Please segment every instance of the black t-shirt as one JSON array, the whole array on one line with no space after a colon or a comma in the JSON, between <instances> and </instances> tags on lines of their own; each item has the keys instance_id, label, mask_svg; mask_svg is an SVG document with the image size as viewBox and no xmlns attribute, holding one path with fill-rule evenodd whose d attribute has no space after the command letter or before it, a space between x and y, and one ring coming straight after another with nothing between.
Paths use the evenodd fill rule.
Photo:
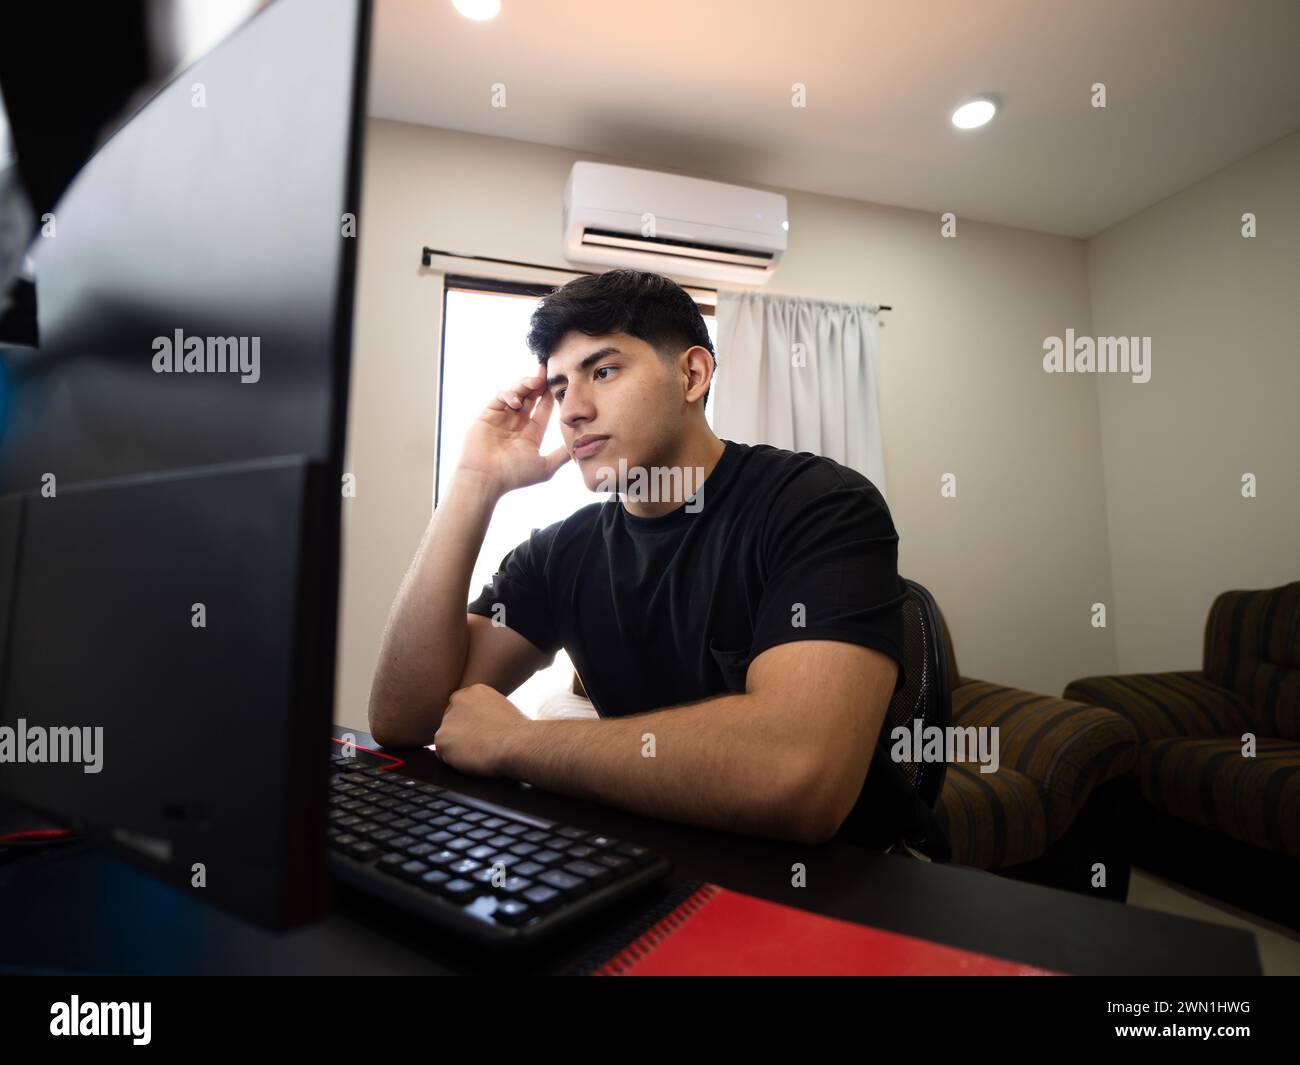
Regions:
<instances>
[{"instance_id":1,"label":"black t-shirt","mask_svg":"<svg viewBox=\"0 0 1300 1065\"><path fill-rule=\"evenodd\" d=\"M888 655L900 666L895 691L904 685L902 610L906 590L897 572L897 535L884 499L866 477L828 458L724 440L724 453L695 496L665 516L644 519L630 514L615 494L533 534L509 553L468 612L497 617L548 655L565 648L591 701L602 717L629 715L744 691L748 664L766 649L801 639L835 640L869 647ZM883 727L862 794L838 836L884 847L895 841L912 817L912 791L890 759L888 729Z\"/></svg>"}]
</instances>

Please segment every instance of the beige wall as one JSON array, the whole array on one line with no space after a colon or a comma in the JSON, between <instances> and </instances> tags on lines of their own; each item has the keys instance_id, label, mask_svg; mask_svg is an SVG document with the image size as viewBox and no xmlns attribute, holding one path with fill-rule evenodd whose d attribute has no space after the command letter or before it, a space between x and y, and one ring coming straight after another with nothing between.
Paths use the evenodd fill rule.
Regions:
<instances>
[{"instance_id":1,"label":"beige wall","mask_svg":"<svg viewBox=\"0 0 1300 1065\"><path fill-rule=\"evenodd\" d=\"M812 298L890 303L882 338L882 417L889 501L900 536L900 570L930 587L950 621L962 673L1056 694L1072 677L1115 669L1113 633L1089 625L1089 604L1112 598L1096 381L1042 372L1042 338L1091 328L1084 245L1076 240L959 220L957 239L941 239L937 216L783 189L790 200L791 246L770 288ZM587 156L551 147L372 119L368 126L348 466L357 476L357 497L346 501L337 721L363 727L368 686L387 609L430 513L435 438L440 276L418 266L421 245L560 266L561 191L572 161ZM957 474L957 498L940 498L940 477Z\"/></svg>"},{"instance_id":2,"label":"beige wall","mask_svg":"<svg viewBox=\"0 0 1300 1065\"><path fill-rule=\"evenodd\" d=\"M1110 376L1098 382L1114 593L1112 620L1121 671L1199 669L1206 612L1218 591L1268 587L1300 579L1300 341L1300 132L1265 148L1090 240L1087 259L1094 328L1098 334L1152 337L1152 377L1145 385ZM1259 234L1252 240L1241 236L1243 212L1256 213ZM1257 499L1243 499L1240 479L1247 471L1257 476Z\"/></svg>"}]
</instances>

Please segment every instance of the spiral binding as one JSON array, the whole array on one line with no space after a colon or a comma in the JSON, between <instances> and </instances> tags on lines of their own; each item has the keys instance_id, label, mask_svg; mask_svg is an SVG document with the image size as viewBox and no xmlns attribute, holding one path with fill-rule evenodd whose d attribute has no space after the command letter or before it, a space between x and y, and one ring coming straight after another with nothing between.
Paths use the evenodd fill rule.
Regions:
<instances>
[{"instance_id":1,"label":"spiral binding","mask_svg":"<svg viewBox=\"0 0 1300 1065\"><path fill-rule=\"evenodd\" d=\"M650 955L664 940L704 907L721 890L717 885L706 883L682 902L660 921L633 941L593 975L623 975L639 962Z\"/></svg>"},{"instance_id":2,"label":"spiral binding","mask_svg":"<svg viewBox=\"0 0 1300 1065\"><path fill-rule=\"evenodd\" d=\"M657 928L676 911L705 887L707 882L700 880L685 881L671 890L661 900L616 933L611 934L583 955L579 961L561 971L560 975L590 976L597 975L599 970L603 970L644 936Z\"/></svg>"}]
</instances>

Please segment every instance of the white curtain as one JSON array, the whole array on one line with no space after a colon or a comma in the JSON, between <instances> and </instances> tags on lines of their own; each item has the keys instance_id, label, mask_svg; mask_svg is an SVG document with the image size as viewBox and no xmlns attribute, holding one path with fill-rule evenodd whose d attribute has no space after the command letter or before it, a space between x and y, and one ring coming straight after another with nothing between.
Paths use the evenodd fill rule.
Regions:
<instances>
[{"instance_id":1,"label":"white curtain","mask_svg":"<svg viewBox=\"0 0 1300 1065\"><path fill-rule=\"evenodd\" d=\"M721 437L744 443L764 443L794 451L807 451L829 457L862 473L886 495L879 411L878 361L880 348L878 306L810 300L748 291L719 291L717 304L717 378L714 398L714 431Z\"/></svg>"}]
</instances>

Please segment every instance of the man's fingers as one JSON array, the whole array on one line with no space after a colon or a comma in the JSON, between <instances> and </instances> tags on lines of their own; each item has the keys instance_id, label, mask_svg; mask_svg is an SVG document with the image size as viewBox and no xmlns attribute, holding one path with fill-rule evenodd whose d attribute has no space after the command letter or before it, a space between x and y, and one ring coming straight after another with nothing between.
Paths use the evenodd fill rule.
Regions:
<instances>
[{"instance_id":1,"label":"man's fingers","mask_svg":"<svg viewBox=\"0 0 1300 1065\"><path fill-rule=\"evenodd\" d=\"M541 374L523 379L514 387L500 391L489 405L494 410L508 409L530 413L532 408L531 400L544 393L545 379Z\"/></svg>"},{"instance_id":2,"label":"man's fingers","mask_svg":"<svg viewBox=\"0 0 1300 1065\"><path fill-rule=\"evenodd\" d=\"M534 412L540 402L544 399L548 398L549 394L544 388L540 391L533 390L524 396L523 405L521 409L524 414L531 416Z\"/></svg>"},{"instance_id":3,"label":"man's fingers","mask_svg":"<svg viewBox=\"0 0 1300 1065\"><path fill-rule=\"evenodd\" d=\"M569 460L570 456L568 449L563 446L548 454L545 458L546 468L546 475L548 479L552 476Z\"/></svg>"},{"instance_id":4,"label":"man's fingers","mask_svg":"<svg viewBox=\"0 0 1300 1065\"><path fill-rule=\"evenodd\" d=\"M543 392L535 402L531 413L532 421L537 424L538 428L544 433L549 422L554 406L554 395L549 390Z\"/></svg>"}]
</instances>

